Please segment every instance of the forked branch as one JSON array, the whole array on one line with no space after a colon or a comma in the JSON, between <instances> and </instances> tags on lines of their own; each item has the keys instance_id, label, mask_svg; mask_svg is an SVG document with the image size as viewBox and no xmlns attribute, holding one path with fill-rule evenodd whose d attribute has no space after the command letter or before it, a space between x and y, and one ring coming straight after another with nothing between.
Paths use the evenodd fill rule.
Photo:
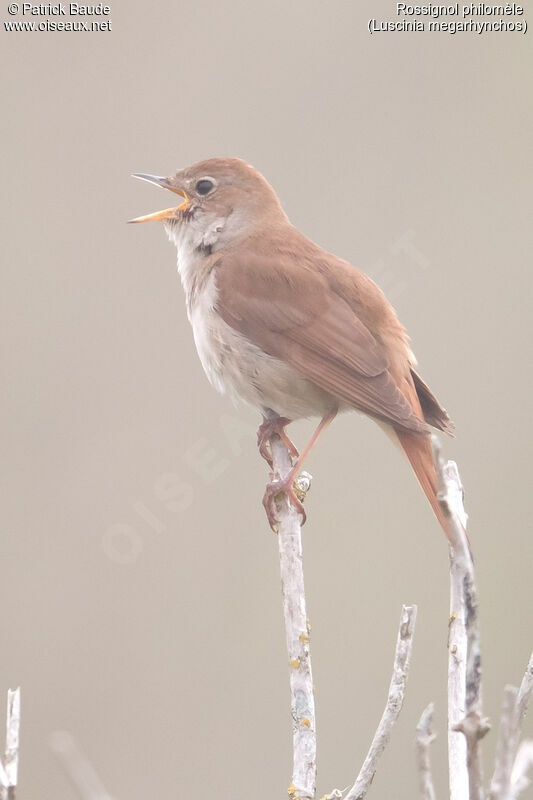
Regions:
<instances>
[{"instance_id":1,"label":"forked branch","mask_svg":"<svg viewBox=\"0 0 533 800\"><path fill-rule=\"evenodd\" d=\"M316 734L315 711L309 641L310 627L307 616L305 596L300 515L281 492L275 499L286 636L290 668L291 710L293 729L293 773L289 793L291 800L313 800L316 787ZM389 740L392 728L402 708L411 654L417 606L403 606L395 654L393 672L386 707L364 763L354 785L348 793L345 800L362 800L371 784L378 760ZM270 440L274 474L283 480L288 474L292 466L288 449L276 434ZM303 495L309 489L310 476L305 472L298 480L297 490ZM342 793L335 789L326 798L342 797Z\"/></svg>"}]
</instances>

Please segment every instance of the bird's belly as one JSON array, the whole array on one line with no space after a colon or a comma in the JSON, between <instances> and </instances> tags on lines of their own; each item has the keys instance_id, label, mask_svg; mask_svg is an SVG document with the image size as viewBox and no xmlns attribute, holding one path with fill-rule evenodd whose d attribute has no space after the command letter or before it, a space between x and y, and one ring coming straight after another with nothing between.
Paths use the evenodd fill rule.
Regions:
<instances>
[{"instance_id":1,"label":"bird's belly","mask_svg":"<svg viewBox=\"0 0 533 800\"><path fill-rule=\"evenodd\" d=\"M210 382L218 391L231 397L234 402L243 401L263 410L268 408L280 415L293 419L312 416L322 416L339 403L333 397L302 376L286 363L267 354L227 324L212 307L200 301L191 311L190 316L196 346L204 370Z\"/></svg>"}]
</instances>

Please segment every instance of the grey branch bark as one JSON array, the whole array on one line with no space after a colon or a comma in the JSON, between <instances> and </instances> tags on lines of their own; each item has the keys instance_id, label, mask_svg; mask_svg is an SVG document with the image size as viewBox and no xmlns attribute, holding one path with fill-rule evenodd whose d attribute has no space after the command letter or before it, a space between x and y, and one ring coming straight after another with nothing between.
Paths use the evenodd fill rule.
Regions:
<instances>
[{"instance_id":1,"label":"grey branch bark","mask_svg":"<svg viewBox=\"0 0 533 800\"><path fill-rule=\"evenodd\" d=\"M389 740L392 728L400 713L403 703L412 649L413 638L416 619L417 607L403 605L394 661L393 672L386 706L366 758L359 774L353 786L346 796L346 800L362 800L366 794L375 774L377 762Z\"/></svg>"},{"instance_id":2,"label":"grey branch bark","mask_svg":"<svg viewBox=\"0 0 533 800\"><path fill-rule=\"evenodd\" d=\"M477 614L478 606L473 563L466 534L467 516L464 509L462 487L456 464L452 462L443 463L434 438L435 457L439 487L439 500L449 522L450 554L450 607L448 653L448 740L450 800L484 800L480 741L489 729L488 720L483 716L481 686L481 652ZM316 728L309 640L309 628L305 599L300 516L281 492L276 499L276 509L287 645L290 666L291 706L293 725L293 774L289 794L291 800L314 800L316 784ZM506 687L489 800L515 800L529 784L528 772L533 766L533 741L520 742L521 724L533 691L533 658L532 654L520 688ZM390 737L392 728L402 708L411 654L417 606L403 606L387 704L360 773L344 800L363 800L372 782L378 761ZM433 707L431 703L423 713L417 728L417 752L422 800L435 800L429 752L434 735L432 729ZM286 447L276 435L271 440L274 472L284 479L292 466ZM309 489L310 476L302 475L297 482L303 495ZM325 799L340 798L344 793L334 789Z\"/></svg>"},{"instance_id":3,"label":"grey branch bark","mask_svg":"<svg viewBox=\"0 0 533 800\"><path fill-rule=\"evenodd\" d=\"M14 800L18 777L19 749L20 714L20 688L13 690L8 690L6 724L6 748L3 763L0 763L0 794L1 800Z\"/></svg>"},{"instance_id":4,"label":"grey branch bark","mask_svg":"<svg viewBox=\"0 0 533 800\"><path fill-rule=\"evenodd\" d=\"M528 784L526 774L532 764L531 757L532 753L531 742L526 742L520 747L520 739L522 731L522 721L526 713L533 688L533 653L525 672L520 688L505 686L503 704L499 727L495 761L495 767L490 789L490 800L513 800Z\"/></svg>"},{"instance_id":5,"label":"grey branch bark","mask_svg":"<svg viewBox=\"0 0 533 800\"><path fill-rule=\"evenodd\" d=\"M527 773L533 769L533 740L524 740L521 744L518 750L512 772L511 785L510 800L515 800L531 783Z\"/></svg>"},{"instance_id":6,"label":"grey branch bark","mask_svg":"<svg viewBox=\"0 0 533 800\"><path fill-rule=\"evenodd\" d=\"M533 654L532 652L519 691L517 700L518 706L518 721L520 728L523 719L526 715L533 688Z\"/></svg>"},{"instance_id":7,"label":"grey branch bark","mask_svg":"<svg viewBox=\"0 0 533 800\"><path fill-rule=\"evenodd\" d=\"M504 690L504 696L499 726L495 760L495 767L490 790L490 800L506 800L510 795L512 768L516 752L518 748L517 711L518 688L511 686L506 686Z\"/></svg>"},{"instance_id":8,"label":"grey branch bark","mask_svg":"<svg viewBox=\"0 0 533 800\"><path fill-rule=\"evenodd\" d=\"M420 793L423 800L436 800L436 796L433 782L430 755L430 747L436 736L433 730L433 722L434 704L430 703L422 713L416 730L417 758L419 774Z\"/></svg>"},{"instance_id":9,"label":"grey branch bark","mask_svg":"<svg viewBox=\"0 0 533 800\"><path fill-rule=\"evenodd\" d=\"M284 494L280 494L276 500L276 513L279 524L278 538L286 638L290 671L291 709L293 732L293 771L289 795L293 799L310 800L315 797L316 783L316 725L309 637L310 629L306 608L300 516ZM272 436L271 441L273 469L282 479L287 476L292 466L286 447L278 436ZM306 474L301 477L300 487L304 490L309 487L310 476Z\"/></svg>"},{"instance_id":10,"label":"grey branch bark","mask_svg":"<svg viewBox=\"0 0 533 800\"><path fill-rule=\"evenodd\" d=\"M482 714L481 686L481 656L479 632L477 617L477 597L473 563L466 534L467 517L463 502L463 489L456 463L451 461L444 464L440 456L438 442L434 436L433 441L439 488L439 500L449 522L450 552L450 609L448 651L448 735L450 800L483 800L483 791L480 740L489 730L488 720Z\"/></svg>"}]
</instances>

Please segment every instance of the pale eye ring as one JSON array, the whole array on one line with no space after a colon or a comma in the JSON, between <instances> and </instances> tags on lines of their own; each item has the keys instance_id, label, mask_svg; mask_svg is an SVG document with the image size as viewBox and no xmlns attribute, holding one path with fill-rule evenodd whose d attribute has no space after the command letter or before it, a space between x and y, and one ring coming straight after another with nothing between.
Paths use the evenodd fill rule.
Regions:
<instances>
[{"instance_id":1,"label":"pale eye ring","mask_svg":"<svg viewBox=\"0 0 533 800\"><path fill-rule=\"evenodd\" d=\"M196 182L195 189L199 195L204 196L211 192L214 188L214 184L212 180L208 178L203 178Z\"/></svg>"}]
</instances>

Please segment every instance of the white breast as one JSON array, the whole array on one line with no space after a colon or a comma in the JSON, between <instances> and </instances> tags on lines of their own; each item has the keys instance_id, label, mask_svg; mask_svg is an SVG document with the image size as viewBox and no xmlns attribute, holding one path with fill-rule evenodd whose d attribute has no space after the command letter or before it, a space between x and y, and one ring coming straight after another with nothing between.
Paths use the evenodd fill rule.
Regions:
<instances>
[{"instance_id":1,"label":"white breast","mask_svg":"<svg viewBox=\"0 0 533 800\"><path fill-rule=\"evenodd\" d=\"M195 343L203 367L210 382L219 392L229 395L233 402L244 401L261 410L267 408L290 419L312 416L322 416L336 404L336 400L292 369L289 365L267 354L227 324L215 310L217 293L216 284L216 269L209 276L207 285L190 311L190 319L193 329Z\"/></svg>"},{"instance_id":2,"label":"white breast","mask_svg":"<svg viewBox=\"0 0 533 800\"><path fill-rule=\"evenodd\" d=\"M217 296L216 281L216 271L209 276L206 286L197 296L190 309L189 316L193 331L196 347L203 367L210 382L219 392L229 394L233 402L240 399L255 405L261 405L261 395L258 388L254 383L257 362L264 354L244 337L229 326L215 310Z\"/></svg>"},{"instance_id":3,"label":"white breast","mask_svg":"<svg viewBox=\"0 0 533 800\"><path fill-rule=\"evenodd\" d=\"M267 354L225 322L215 309L217 300L216 267L193 293L194 280L205 270L205 256L196 249L198 244L191 228L172 236L178 247L178 268L186 295L188 316L192 326L196 347L204 370L211 384L221 393L228 394L234 402L244 401L261 410L268 408L290 419L312 416L322 416L336 404L335 399L296 372L286 363Z\"/></svg>"}]
</instances>

